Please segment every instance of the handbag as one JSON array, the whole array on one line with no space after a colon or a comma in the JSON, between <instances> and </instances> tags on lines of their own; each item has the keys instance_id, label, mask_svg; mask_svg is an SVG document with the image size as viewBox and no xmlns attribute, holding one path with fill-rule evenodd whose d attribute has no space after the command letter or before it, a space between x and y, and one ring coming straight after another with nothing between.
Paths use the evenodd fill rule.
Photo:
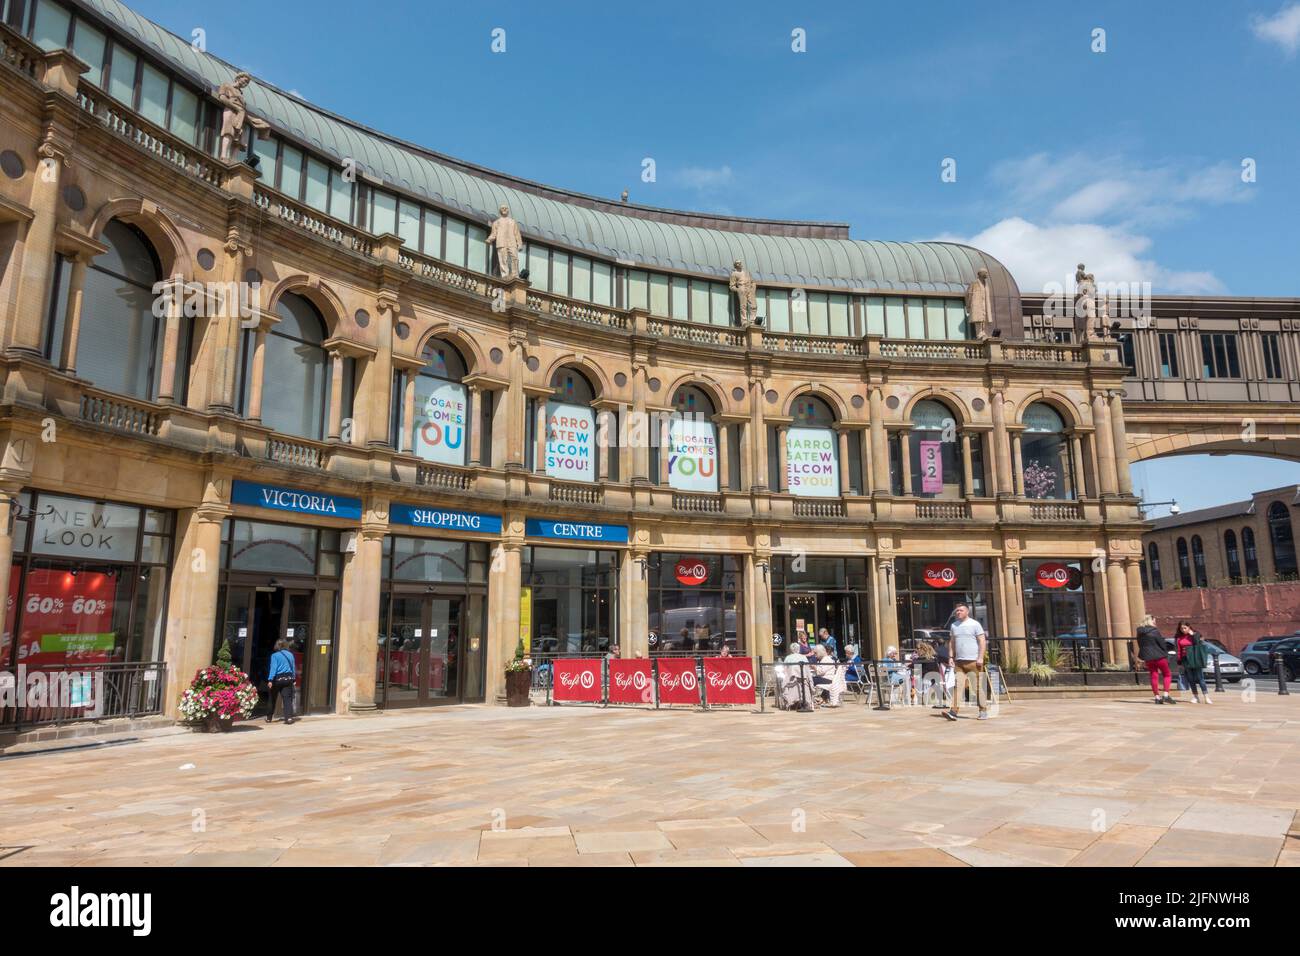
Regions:
<instances>
[{"instance_id":1,"label":"handbag","mask_svg":"<svg viewBox=\"0 0 1300 956\"><path fill-rule=\"evenodd\" d=\"M282 672L276 675L272 680L272 685L278 688L282 688L294 685L296 682L296 674L292 671L288 672ZM280 654L285 652L276 652Z\"/></svg>"}]
</instances>

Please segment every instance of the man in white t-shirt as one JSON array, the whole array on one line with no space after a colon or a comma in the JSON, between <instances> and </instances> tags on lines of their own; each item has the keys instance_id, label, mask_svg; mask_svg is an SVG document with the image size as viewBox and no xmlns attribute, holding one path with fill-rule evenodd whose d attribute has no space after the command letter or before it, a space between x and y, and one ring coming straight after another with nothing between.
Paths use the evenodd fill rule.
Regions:
<instances>
[{"instance_id":1,"label":"man in white t-shirt","mask_svg":"<svg viewBox=\"0 0 1300 956\"><path fill-rule=\"evenodd\" d=\"M978 719L987 719L987 707L983 691L982 671L987 645L987 635L981 624L970 616L970 607L965 604L958 604L954 610L955 618L950 627L949 657L955 669L956 682L953 693L953 702L950 710L943 712L946 718L953 721L958 720L958 710L964 693L967 676L974 674L975 695L979 712Z\"/></svg>"}]
</instances>

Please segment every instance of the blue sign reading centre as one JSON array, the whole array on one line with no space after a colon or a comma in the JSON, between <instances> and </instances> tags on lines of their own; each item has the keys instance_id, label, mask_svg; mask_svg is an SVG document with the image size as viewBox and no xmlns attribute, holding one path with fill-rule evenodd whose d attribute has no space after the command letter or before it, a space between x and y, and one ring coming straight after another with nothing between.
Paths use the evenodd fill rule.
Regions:
<instances>
[{"instance_id":1,"label":"blue sign reading centre","mask_svg":"<svg viewBox=\"0 0 1300 956\"><path fill-rule=\"evenodd\" d=\"M231 501L235 504L321 516L359 520L362 512L360 499L235 480L232 489Z\"/></svg>"},{"instance_id":2,"label":"blue sign reading centre","mask_svg":"<svg viewBox=\"0 0 1300 956\"><path fill-rule=\"evenodd\" d=\"M502 526L502 518L497 515L491 515L394 503L390 510L390 522L424 528L434 528L489 533L500 533Z\"/></svg>"},{"instance_id":3,"label":"blue sign reading centre","mask_svg":"<svg viewBox=\"0 0 1300 956\"><path fill-rule=\"evenodd\" d=\"M532 537L616 543L628 543L628 526L527 519L526 524L526 535Z\"/></svg>"}]
</instances>

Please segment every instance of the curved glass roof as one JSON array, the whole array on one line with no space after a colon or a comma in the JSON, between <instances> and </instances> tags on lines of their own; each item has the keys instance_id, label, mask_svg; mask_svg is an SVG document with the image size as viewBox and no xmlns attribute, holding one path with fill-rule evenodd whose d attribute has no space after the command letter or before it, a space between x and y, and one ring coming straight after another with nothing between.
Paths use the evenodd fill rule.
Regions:
<instances>
[{"instance_id":1,"label":"curved glass roof","mask_svg":"<svg viewBox=\"0 0 1300 956\"><path fill-rule=\"evenodd\" d=\"M352 158L371 176L483 223L492 220L501 201L507 203L525 235L641 266L725 278L739 257L759 282L830 288L908 292L963 292L981 266L989 270L995 310L1000 315L1020 295L1013 278L996 259L972 247L946 242L893 242L762 234L760 223L752 233L662 221L641 215L625 215L539 194L522 181L502 182L465 170L430 152L329 113L255 78L245 92L250 111L337 161ZM120 27L124 33L181 71L214 88L233 77L237 68L193 46L115 0L72 0Z\"/></svg>"}]
</instances>

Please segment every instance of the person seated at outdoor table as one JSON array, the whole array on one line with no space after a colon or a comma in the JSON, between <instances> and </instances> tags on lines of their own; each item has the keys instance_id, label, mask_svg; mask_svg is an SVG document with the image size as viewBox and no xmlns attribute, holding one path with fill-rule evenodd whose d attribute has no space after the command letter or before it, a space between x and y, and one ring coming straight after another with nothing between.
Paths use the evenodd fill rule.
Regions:
<instances>
[{"instance_id":1,"label":"person seated at outdoor table","mask_svg":"<svg viewBox=\"0 0 1300 956\"><path fill-rule=\"evenodd\" d=\"M862 680L862 674L861 667L862 661L855 645L847 644L844 649L848 665L845 669L845 678L846 682L857 682Z\"/></svg>"},{"instance_id":2,"label":"person seated at outdoor table","mask_svg":"<svg viewBox=\"0 0 1300 956\"><path fill-rule=\"evenodd\" d=\"M815 691L827 693L829 706L838 707L845 688L844 669L837 664L825 645L819 644L814 649L815 661L813 682Z\"/></svg>"},{"instance_id":3,"label":"person seated at outdoor table","mask_svg":"<svg viewBox=\"0 0 1300 956\"><path fill-rule=\"evenodd\" d=\"M730 647L724 643L721 647L718 656L723 658L727 658L731 657Z\"/></svg>"},{"instance_id":4,"label":"person seated at outdoor table","mask_svg":"<svg viewBox=\"0 0 1300 956\"><path fill-rule=\"evenodd\" d=\"M906 680L907 670L899 659L899 653L897 647L889 646L886 651L884 662L884 667L891 683L895 685L901 684Z\"/></svg>"}]
</instances>

